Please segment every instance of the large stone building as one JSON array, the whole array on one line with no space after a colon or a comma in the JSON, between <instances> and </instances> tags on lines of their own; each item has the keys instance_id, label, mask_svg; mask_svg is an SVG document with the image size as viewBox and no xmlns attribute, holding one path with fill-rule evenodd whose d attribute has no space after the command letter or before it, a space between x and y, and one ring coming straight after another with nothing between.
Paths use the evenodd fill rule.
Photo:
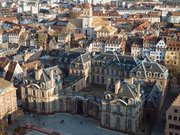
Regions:
<instances>
[{"instance_id":1,"label":"large stone building","mask_svg":"<svg viewBox=\"0 0 180 135\"><path fill-rule=\"evenodd\" d=\"M39 69L36 66L35 74L31 73L24 81L21 88L23 104L24 108L38 113L51 114L57 112L66 112L81 115L85 117L92 117L98 120L102 126L110 129L132 134L136 133L139 127L143 117L144 106L153 106L158 113L162 94L161 85L166 85L167 76L168 76L166 68L154 62L154 63L149 60L149 62L141 61L132 56L124 55L120 55L110 52L103 53L93 56L89 53L72 53L61 55L59 61L62 66L60 71L59 67L46 68L48 69L43 68ZM149 82L150 78L158 81L157 82L151 90L146 91L146 87L142 93L141 87L143 87L142 82ZM145 69L150 72L152 69L152 77L148 72L148 78L144 77L146 72ZM134 76L134 72L141 72L142 76ZM68 72L64 74L61 71L65 72L65 68ZM144 101L149 98L149 101ZM150 108L146 108L147 111Z\"/></svg>"},{"instance_id":2,"label":"large stone building","mask_svg":"<svg viewBox=\"0 0 180 135\"><path fill-rule=\"evenodd\" d=\"M63 89L62 88L62 73L61 71L57 66L45 69L40 67L36 64L35 73L30 75L28 76L30 77L25 77L21 88L22 100L24 109L35 112L40 113L45 113L47 114L52 113L57 111L57 107L60 105L57 105L59 100L59 90Z\"/></svg>"},{"instance_id":3,"label":"large stone building","mask_svg":"<svg viewBox=\"0 0 180 135\"><path fill-rule=\"evenodd\" d=\"M16 117L16 115L15 115L18 109L17 106L17 104L16 89L11 82L7 81L2 78L0 78L0 120L4 118L4 119L8 120L8 123L12 123L10 122L13 121Z\"/></svg>"},{"instance_id":4,"label":"large stone building","mask_svg":"<svg viewBox=\"0 0 180 135\"><path fill-rule=\"evenodd\" d=\"M117 80L123 80L124 78L128 78L130 74L130 71L139 64L140 61L134 57L126 55L118 55L111 53L103 53L95 57L92 61L92 83L100 84L108 86L107 87L107 89L113 85L116 81Z\"/></svg>"},{"instance_id":5,"label":"large stone building","mask_svg":"<svg viewBox=\"0 0 180 135\"><path fill-rule=\"evenodd\" d=\"M131 77L135 78L134 79L134 82L136 82L140 81L142 86L145 86L149 84L153 84L157 83L162 86L163 91L163 95L167 94L166 93L166 90L168 83L169 76L168 69L165 67L155 62L153 62L147 57L140 63L142 64L140 64L133 69L131 71Z\"/></svg>"},{"instance_id":6,"label":"large stone building","mask_svg":"<svg viewBox=\"0 0 180 135\"><path fill-rule=\"evenodd\" d=\"M167 111L166 112L166 122L165 135L179 135L180 131L180 114L179 116L180 112L180 95L178 95L178 96L174 101Z\"/></svg>"},{"instance_id":7,"label":"large stone building","mask_svg":"<svg viewBox=\"0 0 180 135\"><path fill-rule=\"evenodd\" d=\"M107 91L103 100L102 98L101 125L104 127L119 131L128 133L132 134L136 134L138 127L139 129L140 124L142 121L142 116L143 110L142 112L143 106L143 99L141 98L140 87L140 83L138 84L138 88L136 85L132 84L129 83L125 81L121 82L120 81L116 81L115 86L115 93L110 92L112 91Z\"/></svg>"}]
</instances>

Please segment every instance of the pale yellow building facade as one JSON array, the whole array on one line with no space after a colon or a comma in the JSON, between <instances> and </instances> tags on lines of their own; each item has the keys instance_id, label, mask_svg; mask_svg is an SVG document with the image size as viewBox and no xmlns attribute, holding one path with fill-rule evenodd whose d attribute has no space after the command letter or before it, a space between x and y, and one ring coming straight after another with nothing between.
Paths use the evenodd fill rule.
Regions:
<instances>
[{"instance_id":1,"label":"pale yellow building facade","mask_svg":"<svg viewBox=\"0 0 180 135\"><path fill-rule=\"evenodd\" d=\"M6 79L0 78L0 119L2 119L6 117L7 115L7 117L11 117L11 113L12 115L16 110L17 112L17 104L16 89L11 82L4 80Z\"/></svg>"}]
</instances>

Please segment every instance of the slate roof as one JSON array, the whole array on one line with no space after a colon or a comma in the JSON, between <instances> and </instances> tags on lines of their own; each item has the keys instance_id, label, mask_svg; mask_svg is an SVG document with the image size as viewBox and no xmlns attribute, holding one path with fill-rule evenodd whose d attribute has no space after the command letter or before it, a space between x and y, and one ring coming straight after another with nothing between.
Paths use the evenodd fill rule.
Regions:
<instances>
[{"instance_id":1,"label":"slate roof","mask_svg":"<svg viewBox=\"0 0 180 135\"><path fill-rule=\"evenodd\" d=\"M60 56L62 58L74 59L80 56L81 53L79 52L68 52Z\"/></svg>"},{"instance_id":2,"label":"slate roof","mask_svg":"<svg viewBox=\"0 0 180 135\"><path fill-rule=\"evenodd\" d=\"M48 80L49 82L51 78L50 77L50 70L52 70L53 68L54 72L54 79L57 75L58 76L62 74L62 72L59 68L58 66L53 66L55 67L46 68L42 68L42 66L40 70L42 70L42 73L39 80L35 80L35 72L33 72L25 78L28 80L31 80L31 84L33 82L37 84L41 82L45 82L45 84Z\"/></svg>"},{"instance_id":3,"label":"slate roof","mask_svg":"<svg viewBox=\"0 0 180 135\"><path fill-rule=\"evenodd\" d=\"M134 84L130 84L124 81L122 82L121 83L119 92L118 97L133 98L135 98L137 95L137 90L135 85Z\"/></svg>"},{"instance_id":4,"label":"slate roof","mask_svg":"<svg viewBox=\"0 0 180 135\"><path fill-rule=\"evenodd\" d=\"M8 67L7 74L6 72L5 78L6 80L11 81L11 80L13 76L13 74L17 64L17 62L11 61Z\"/></svg>"},{"instance_id":5,"label":"slate roof","mask_svg":"<svg viewBox=\"0 0 180 135\"><path fill-rule=\"evenodd\" d=\"M141 72L141 76L139 77L147 78L148 72L155 73L160 73L164 74L167 70L167 68L155 62L150 62L142 61L140 64L133 69L132 68L131 73L135 73L139 71Z\"/></svg>"},{"instance_id":6,"label":"slate roof","mask_svg":"<svg viewBox=\"0 0 180 135\"><path fill-rule=\"evenodd\" d=\"M118 63L124 64L136 65L135 66L139 63L139 59L136 58L132 56L128 55L117 55L117 58L114 54L110 53L104 53L100 54L93 59L94 60L107 62L112 63L116 63L120 64Z\"/></svg>"},{"instance_id":7,"label":"slate roof","mask_svg":"<svg viewBox=\"0 0 180 135\"><path fill-rule=\"evenodd\" d=\"M158 108L159 104L160 104L160 100L162 95L162 89L160 85L156 83L157 84L154 84L153 88L152 86L150 90L146 92L145 90L146 100L146 105L149 107L154 108Z\"/></svg>"},{"instance_id":8,"label":"slate roof","mask_svg":"<svg viewBox=\"0 0 180 135\"><path fill-rule=\"evenodd\" d=\"M83 53L85 54L80 54L80 56L76 58L73 62L74 63L86 63L86 62L91 60L92 57L90 53Z\"/></svg>"}]
</instances>

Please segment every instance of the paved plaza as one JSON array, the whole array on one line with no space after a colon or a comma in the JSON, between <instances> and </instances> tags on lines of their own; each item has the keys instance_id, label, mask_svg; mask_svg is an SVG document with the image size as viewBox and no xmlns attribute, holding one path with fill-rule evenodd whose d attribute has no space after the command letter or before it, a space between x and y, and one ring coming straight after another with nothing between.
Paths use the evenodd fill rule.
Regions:
<instances>
[{"instance_id":1,"label":"paved plaza","mask_svg":"<svg viewBox=\"0 0 180 135\"><path fill-rule=\"evenodd\" d=\"M38 121L38 118L35 118L30 115L26 115L24 116L19 120L19 125L21 126L27 124L32 124L43 128L50 131L60 132L65 134L66 135L124 135L121 133L117 132L106 129L100 127L98 122L90 118L84 118L80 116L76 115L67 114L61 113L56 113L58 114L50 115L40 115ZM17 123L12 124L10 128L11 128L10 130L16 126L18 125L18 121ZM27 135L31 135L34 133L37 135L38 135L35 131ZM64 120L64 123L61 123L62 120ZM81 123L82 120L82 125ZM38 134L41 135L43 134Z\"/></svg>"}]
</instances>

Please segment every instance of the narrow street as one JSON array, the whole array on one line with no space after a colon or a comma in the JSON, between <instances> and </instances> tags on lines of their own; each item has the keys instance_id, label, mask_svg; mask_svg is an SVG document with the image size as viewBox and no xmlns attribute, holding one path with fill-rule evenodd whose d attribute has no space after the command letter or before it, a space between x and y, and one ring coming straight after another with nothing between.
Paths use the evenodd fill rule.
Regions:
<instances>
[{"instance_id":1,"label":"narrow street","mask_svg":"<svg viewBox=\"0 0 180 135\"><path fill-rule=\"evenodd\" d=\"M152 133L150 134L155 135L163 135L164 133L165 128L166 124L166 111L170 106L175 99L178 95L180 91L180 86L178 85L173 85L175 86L171 88L168 92L166 96L163 108L161 113L160 114L156 123L152 130Z\"/></svg>"}]
</instances>

